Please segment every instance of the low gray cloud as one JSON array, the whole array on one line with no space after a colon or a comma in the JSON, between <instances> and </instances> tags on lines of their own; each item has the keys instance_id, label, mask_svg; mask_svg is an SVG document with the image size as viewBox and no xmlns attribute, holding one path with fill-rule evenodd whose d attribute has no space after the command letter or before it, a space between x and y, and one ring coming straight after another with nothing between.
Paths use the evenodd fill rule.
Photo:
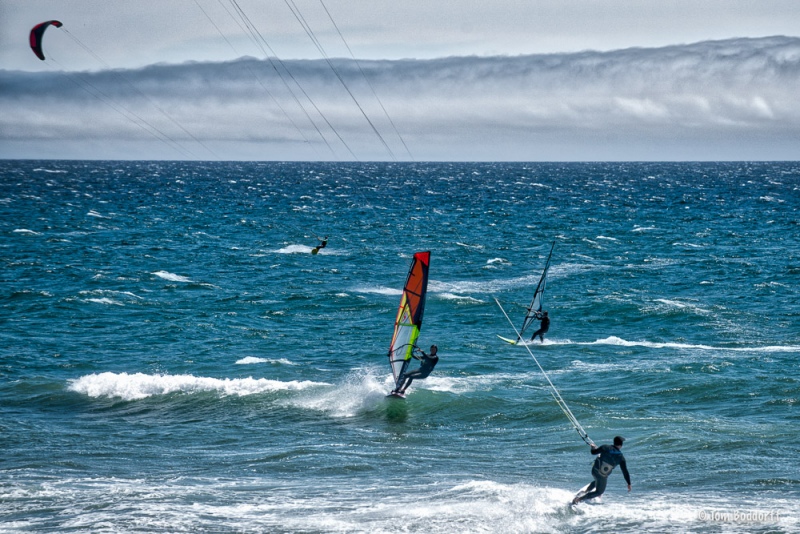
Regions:
<instances>
[{"instance_id":1,"label":"low gray cloud","mask_svg":"<svg viewBox=\"0 0 800 534\"><path fill-rule=\"evenodd\" d=\"M150 66L144 69L72 73L31 73L0 70L0 156L6 158L265 159L454 160L645 160L800 159L800 109L795 103L800 80L800 38L785 37L715 41L662 48L503 57L454 57L431 60L332 60L336 72L323 60L270 61L247 58L229 62Z\"/></svg>"}]
</instances>

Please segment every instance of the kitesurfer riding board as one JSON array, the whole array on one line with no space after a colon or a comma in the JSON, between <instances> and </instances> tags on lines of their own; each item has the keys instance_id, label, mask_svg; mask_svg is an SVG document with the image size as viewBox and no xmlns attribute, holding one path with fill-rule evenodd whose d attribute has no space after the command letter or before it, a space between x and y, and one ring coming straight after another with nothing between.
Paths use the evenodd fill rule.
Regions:
<instances>
[{"instance_id":1,"label":"kitesurfer riding board","mask_svg":"<svg viewBox=\"0 0 800 534\"><path fill-rule=\"evenodd\" d=\"M586 500L599 498L605 491L607 483L607 479L615 467L619 466L627 484L627 488L630 493L631 489L631 481L625 458L621 451L625 438L621 436L616 436L613 441L613 445L607 445L597 446L593 443L589 442L591 454L597 455L592 468L592 475L594 479L590 484L579 492L572 501L571 505L576 505L581 502Z\"/></svg>"},{"instance_id":2,"label":"kitesurfer riding board","mask_svg":"<svg viewBox=\"0 0 800 534\"><path fill-rule=\"evenodd\" d=\"M320 240L320 244L313 248L311 252L313 256L314 255L318 254L321 249L326 247L327 246L328 238L326 235L324 238Z\"/></svg>"}]
</instances>

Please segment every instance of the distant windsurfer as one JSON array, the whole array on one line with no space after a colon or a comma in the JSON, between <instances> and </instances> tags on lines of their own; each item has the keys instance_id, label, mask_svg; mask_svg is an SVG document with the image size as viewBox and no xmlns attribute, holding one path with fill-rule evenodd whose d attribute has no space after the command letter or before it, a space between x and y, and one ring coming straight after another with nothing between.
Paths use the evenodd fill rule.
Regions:
<instances>
[{"instance_id":1,"label":"distant windsurfer","mask_svg":"<svg viewBox=\"0 0 800 534\"><path fill-rule=\"evenodd\" d=\"M604 493L607 485L607 478L618 464L627 483L627 488L630 493L631 489L631 482L625 459L621 451L625 438L620 436L616 436L613 441L613 445L604 445L597 447L592 443L590 444L591 450L591 454L598 455L593 465L592 472L594 479L590 484L585 491L578 492L571 504L577 504L582 501L598 497Z\"/></svg>"},{"instance_id":2,"label":"distant windsurfer","mask_svg":"<svg viewBox=\"0 0 800 534\"><path fill-rule=\"evenodd\" d=\"M328 238L326 235L321 241L319 245L318 245L312 249L312 254L317 254L321 249L326 247L327 245Z\"/></svg>"},{"instance_id":3,"label":"distant windsurfer","mask_svg":"<svg viewBox=\"0 0 800 534\"><path fill-rule=\"evenodd\" d=\"M548 332L550 324L550 319L546 310L540 313L542 314L537 313L536 318L541 320L540 328L534 332L531 338L533 342L538 335L542 344L543 342L543 335Z\"/></svg>"},{"instance_id":4,"label":"distant windsurfer","mask_svg":"<svg viewBox=\"0 0 800 534\"><path fill-rule=\"evenodd\" d=\"M403 395L414 379L426 379L433 370L439 359L438 354L438 348L435 344L430 346L430 355L419 349L422 357L412 354L412 357L421 361L420 367L417 370L401 375L398 381L398 386L395 392Z\"/></svg>"}]
</instances>

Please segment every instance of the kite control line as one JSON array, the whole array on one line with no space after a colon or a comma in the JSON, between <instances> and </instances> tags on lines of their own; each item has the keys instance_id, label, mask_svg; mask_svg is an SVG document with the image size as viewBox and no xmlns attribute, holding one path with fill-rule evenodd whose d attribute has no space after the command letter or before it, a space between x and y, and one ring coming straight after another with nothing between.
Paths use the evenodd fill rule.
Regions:
<instances>
[{"instance_id":1,"label":"kite control line","mask_svg":"<svg viewBox=\"0 0 800 534\"><path fill-rule=\"evenodd\" d=\"M539 369L544 376L552 390L551 394L565 415L570 421L577 432L583 441L591 446L595 445L569 408L561 395L552 382L547 374L534 355L527 344L523 344L537 365ZM516 328L505 311L497 298L494 298L495 301L514 330L520 340L521 338L520 332Z\"/></svg>"}]
</instances>

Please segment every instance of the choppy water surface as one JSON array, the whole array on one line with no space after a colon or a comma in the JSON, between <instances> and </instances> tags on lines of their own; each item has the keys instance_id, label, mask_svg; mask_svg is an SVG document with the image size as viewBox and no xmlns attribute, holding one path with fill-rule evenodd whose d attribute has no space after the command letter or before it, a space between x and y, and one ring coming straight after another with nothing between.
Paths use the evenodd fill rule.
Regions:
<instances>
[{"instance_id":1,"label":"choppy water surface","mask_svg":"<svg viewBox=\"0 0 800 534\"><path fill-rule=\"evenodd\" d=\"M700 532L797 532L800 528L797 440L800 337L800 165L791 163L647 164L335 164L0 161L0 255L3 261L0 311L0 525L3 532L639 532L646 529ZM575 491L590 480L591 455L554 401L529 352L497 339L514 333L494 301L496 297L519 325L552 243L556 241L545 302L553 321L545 342L530 347L592 439L603 443L622 433L634 490L627 495L621 474L613 473L602 505L566 506ZM387 352L400 293L412 252L432 250L428 303L420 343L439 345L441 361L429 379L415 382L406 402L385 399L390 386ZM326 234L330 244L315 257L309 251Z\"/></svg>"}]
</instances>

